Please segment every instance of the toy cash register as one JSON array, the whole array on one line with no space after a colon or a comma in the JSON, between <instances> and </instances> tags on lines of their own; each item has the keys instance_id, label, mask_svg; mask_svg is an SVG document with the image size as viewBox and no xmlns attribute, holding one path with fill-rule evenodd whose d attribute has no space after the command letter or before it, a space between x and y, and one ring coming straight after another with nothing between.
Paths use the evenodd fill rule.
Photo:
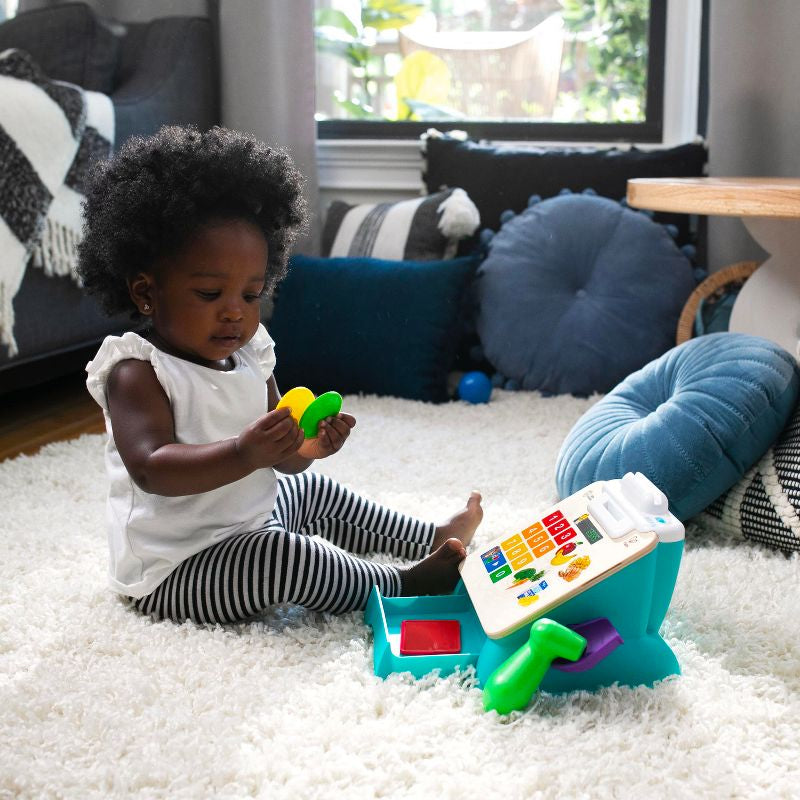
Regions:
<instances>
[{"instance_id":1,"label":"toy cash register","mask_svg":"<svg viewBox=\"0 0 800 800\"><path fill-rule=\"evenodd\" d=\"M628 685L649 684L680 671L676 657L658 632L669 605L683 550L684 527L668 510L666 497L642 473L627 473L622 479L597 482L565 499L519 532L504 535L464 560L460 566L462 580L452 596L383 598L374 586L364 617L375 631L375 673L381 675L408 670L418 677L437 668L444 674L475 664L479 683L484 687L484 706L503 712L526 706L537 687L554 692L596 688L616 682ZM449 634L446 650L424 632L429 630ZM400 645L401 629L405 639L415 631L417 646L411 652Z\"/></svg>"}]
</instances>

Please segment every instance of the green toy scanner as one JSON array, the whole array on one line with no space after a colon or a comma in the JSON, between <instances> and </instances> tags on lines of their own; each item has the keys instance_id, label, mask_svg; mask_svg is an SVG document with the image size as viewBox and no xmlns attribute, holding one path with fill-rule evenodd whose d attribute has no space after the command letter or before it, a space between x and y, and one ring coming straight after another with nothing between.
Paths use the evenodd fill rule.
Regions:
<instances>
[{"instance_id":1,"label":"green toy scanner","mask_svg":"<svg viewBox=\"0 0 800 800\"><path fill-rule=\"evenodd\" d=\"M622 479L596 482L560 502L517 534L500 536L482 552L470 553L460 566L461 580L453 595L387 598L373 587L364 617L374 632L374 670L378 676L407 671L418 678L437 668L443 676L474 664L486 709L505 713L526 707L538 688L555 693L581 689L590 690L613 684L648 685L681 672L676 657L659 632L671 599L683 551L685 527L669 512L666 496L641 473L628 473Z\"/></svg>"}]
</instances>

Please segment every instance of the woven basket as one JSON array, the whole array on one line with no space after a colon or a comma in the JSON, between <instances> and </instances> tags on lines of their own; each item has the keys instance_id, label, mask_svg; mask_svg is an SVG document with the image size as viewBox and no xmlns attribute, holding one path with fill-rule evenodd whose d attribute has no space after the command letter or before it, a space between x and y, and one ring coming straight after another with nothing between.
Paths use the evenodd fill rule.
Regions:
<instances>
[{"instance_id":1,"label":"woven basket","mask_svg":"<svg viewBox=\"0 0 800 800\"><path fill-rule=\"evenodd\" d=\"M694 325L698 307L702 301L708 298L719 290L734 286L745 282L759 266L759 262L753 261L743 261L724 267L713 273L698 285L689 297L679 318L676 335L676 344L680 344L694 337Z\"/></svg>"}]
</instances>

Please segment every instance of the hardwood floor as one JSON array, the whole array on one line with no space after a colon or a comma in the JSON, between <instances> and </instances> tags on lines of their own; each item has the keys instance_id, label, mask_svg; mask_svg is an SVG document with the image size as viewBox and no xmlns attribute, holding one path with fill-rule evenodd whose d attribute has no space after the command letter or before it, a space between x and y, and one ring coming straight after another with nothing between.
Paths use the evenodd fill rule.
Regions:
<instances>
[{"instance_id":1,"label":"hardwood floor","mask_svg":"<svg viewBox=\"0 0 800 800\"><path fill-rule=\"evenodd\" d=\"M101 410L88 393L85 384L85 373L80 372L36 387L0 396L0 461L22 454L32 454L45 444L76 437L84 433L100 433L105 429Z\"/></svg>"}]
</instances>

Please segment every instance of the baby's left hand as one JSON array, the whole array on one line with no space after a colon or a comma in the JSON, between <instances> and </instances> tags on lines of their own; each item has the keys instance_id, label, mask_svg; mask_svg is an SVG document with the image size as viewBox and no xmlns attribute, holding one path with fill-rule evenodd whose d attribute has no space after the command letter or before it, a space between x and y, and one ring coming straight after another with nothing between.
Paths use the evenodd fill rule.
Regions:
<instances>
[{"instance_id":1,"label":"baby's left hand","mask_svg":"<svg viewBox=\"0 0 800 800\"><path fill-rule=\"evenodd\" d=\"M318 459L328 457L339 451L343 446L356 422L355 417L346 413L340 413L333 417L329 417L320 422L318 430L318 436L314 439L306 440L301 446L299 450L300 455L310 458Z\"/></svg>"}]
</instances>

